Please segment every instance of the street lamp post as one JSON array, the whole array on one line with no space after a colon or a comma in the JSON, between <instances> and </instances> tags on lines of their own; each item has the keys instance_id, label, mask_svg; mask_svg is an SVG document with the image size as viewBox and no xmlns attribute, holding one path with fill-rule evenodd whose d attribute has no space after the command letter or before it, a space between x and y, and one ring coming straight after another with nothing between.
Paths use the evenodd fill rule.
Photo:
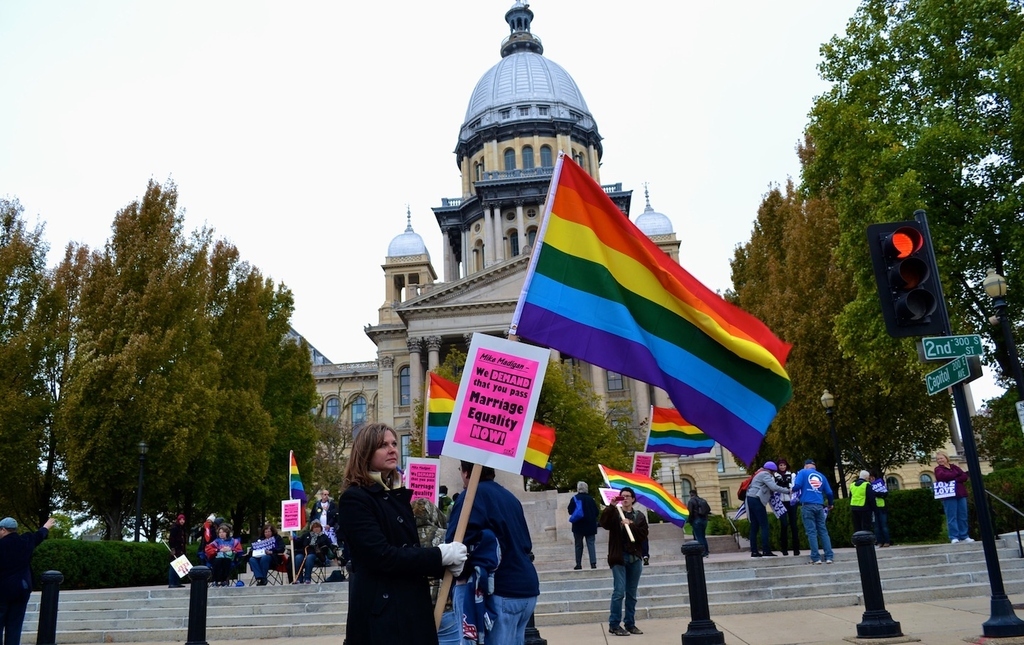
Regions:
<instances>
[{"instance_id":1,"label":"street lamp post","mask_svg":"<svg viewBox=\"0 0 1024 645\"><path fill-rule=\"evenodd\" d=\"M833 445L838 473L839 486L843 499L848 497L838 438L835 425L834 412L835 398L826 388L820 400L824 408L829 419L831 438Z\"/></svg>"},{"instance_id":2,"label":"street lamp post","mask_svg":"<svg viewBox=\"0 0 1024 645\"><path fill-rule=\"evenodd\" d=\"M1006 281L1004 277L995 272L995 269L989 269L983 284L983 288L992 299L996 310L996 317L1001 327L1018 395L1018 401L1024 401L1024 378L1016 346L1007 314L1006 287Z\"/></svg>"},{"instance_id":3,"label":"street lamp post","mask_svg":"<svg viewBox=\"0 0 1024 645\"><path fill-rule=\"evenodd\" d=\"M673 496L678 497L676 485L675 473L676 467L673 463L670 467L670 469L673 491Z\"/></svg>"},{"instance_id":4,"label":"street lamp post","mask_svg":"<svg viewBox=\"0 0 1024 645\"><path fill-rule=\"evenodd\" d=\"M143 493L144 471L145 456L148 450L148 446L145 441L141 441L138 445L139 457L139 475L136 500L136 518L134 538L134 542L139 542L142 517L142 499Z\"/></svg>"}]
</instances>

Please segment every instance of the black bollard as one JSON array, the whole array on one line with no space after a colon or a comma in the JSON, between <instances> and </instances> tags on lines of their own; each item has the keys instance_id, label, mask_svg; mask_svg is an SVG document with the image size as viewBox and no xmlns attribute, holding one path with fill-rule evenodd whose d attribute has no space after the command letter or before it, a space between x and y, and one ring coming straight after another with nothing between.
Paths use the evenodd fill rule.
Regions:
<instances>
[{"instance_id":1,"label":"black bollard","mask_svg":"<svg viewBox=\"0 0 1024 645\"><path fill-rule=\"evenodd\" d=\"M856 550L862 585L865 609L862 622L857 625L857 637L862 638L890 638L903 636L900 623L893 620L890 614L885 608L874 543L875 539L873 533L866 531L859 531L853 534L853 540Z\"/></svg>"},{"instance_id":2,"label":"black bollard","mask_svg":"<svg viewBox=\"0 0 1024 645\"><path fill-rule=\"evenodd\" d=\"M547 645L546 639L541 638L539 631L535 625L535 612L531 612L531 615L524 633L524 645ZM529 555L531 563L533 562L535 557L531 551Z\"/></svg>"},{"instance_id":3,"label":"black bollard","mask_svg":"<svg viewBox=\"0 0 1024 645\"><path fill-rule=\"evenodd\" d=\"M724 645L725 641L724 635L710 618L709 606L704 567L703 546L695 541L689 541L682 546L682 551L685 557L687 574L688 590L691 612L691 621L686 632L682 636L682 645Z\"/></svg>"},{"instance_id":4,"label":"black bollard","mask_svg":"<svg viewBox=\"0 0 1024 645\"><path fill-rule=\"evenodd\" d=\"M43 573L41 577L42 587L41 601L39 607L39 617L37 631L37 645L56 645L56 628L58 609L59 588L64 578L61 572L51 570Z\"/></svg>"},{"instance_id":5,"label":"black bollard","mask_svg":"<svg viewBox=\"0 0 1024 645\"><path fill-rule=\"evenodd\" d=\"M187 636L186 645L208 645L205 635L207 616L207 604L208 582L212 575L211 568L204 566L194 566L188 574L191 581Z\"/></svg>"}]
</instances>

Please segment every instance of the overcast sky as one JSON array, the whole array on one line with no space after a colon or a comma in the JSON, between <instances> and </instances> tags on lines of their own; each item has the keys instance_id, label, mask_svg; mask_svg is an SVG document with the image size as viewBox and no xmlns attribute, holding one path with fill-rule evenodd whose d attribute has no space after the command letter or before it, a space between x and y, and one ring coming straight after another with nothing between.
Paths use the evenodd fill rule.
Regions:
<instances>
[{"instance_id":1,"label":"overcast sky","mask_svg":"<svg viewBox=\"0 0 1024 645\"><path fill-rule=\"evenodd\" d=\"M178 0L174 2L2 0L0 18L0 196L18 197L31 221L44 222L54 264L70 240L99 248L107 240L115 212L142 195L148 179L176 181L189 230L205 225L236 245L244 258L295 293L294 327L334 362L371 361L376 354L362 327L375 322L384 297L383 262L389 241L404 230L408 203L413 229L424 238L438 273L442 273L441 235L430 208L462 190L453 152L474 84L498 59L511 0L448 0L444 2L282 2ZM817 74L820 45L843 31L858 3L853 0L741 0L730 2L535 0L532 30L544 42L545 56L564 67L576 80L605 140L601 179L633 190L632 219L644 210L643 182L649 182L652 207L670 218L681 241L681 265L714 290L729 288L729 262L735 247L748 241L762 195L800 172L795 152L814 97L827 89Z\"/></svg>"}]
</instances>

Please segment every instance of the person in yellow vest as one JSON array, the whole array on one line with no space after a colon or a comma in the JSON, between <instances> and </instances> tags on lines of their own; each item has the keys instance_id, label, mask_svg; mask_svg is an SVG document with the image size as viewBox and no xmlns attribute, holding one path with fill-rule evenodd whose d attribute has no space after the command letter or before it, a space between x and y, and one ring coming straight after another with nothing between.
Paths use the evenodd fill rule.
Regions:
<instances>
[{"instance_id":1,"label":"person in yellow vest","mask_svg":"<svg viewBox=\"0 0 1024 645\"><path fill-rule=\"evenodd\" d=\"M850 505L852 516L854 532L872 530L872 517L875 507L875 494L868 481L869 475L868 471L861 470L856 480L850 486Z\"/></svg>"},{"instance_id":2,"label":"person in yellow vest","mask_svg":"<svg viewBox=\"0 0 1024 645\"><path fill-rule=\"evenodd\" d=\"M875 530L876 544L882 547L891 547L891 541L888 524L888 512L885 499L888 493L888 490L885 482L880 476L873 474L870 478L870 484L875 496Z\"/></svg>"}]
</instances>

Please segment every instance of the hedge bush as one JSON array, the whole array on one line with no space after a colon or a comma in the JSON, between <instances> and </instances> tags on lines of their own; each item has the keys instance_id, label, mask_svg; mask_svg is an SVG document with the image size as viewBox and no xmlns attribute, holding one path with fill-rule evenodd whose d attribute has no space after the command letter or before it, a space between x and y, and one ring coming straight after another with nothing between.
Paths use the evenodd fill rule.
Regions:
<instances>
[{"instance_id":1,"label":"hedge bush","mask_svg":"<svg viewBox=\"0 0 1024 645\"><path fill-rule=\"evenodd\" d=\"M51 570L59 571L64 577L61 589L100 589L104 588L159 585L167 583L170 554L166 546L161 543L110 541L87 541L71 539L47 539L36 548L32 562L33 577L38 588L42 573ZM193 545L190 559L196 564L195 549Z\"/></svg>"},{"instance_id":2,"label":"hedge bush","mask_svg":"<svg viewBox=\"0 0 1024 645\"><path fill-rule=\"evenodd\" d=\"M1024 467L1017 467L994 471L984 477L985 489L1024 512ZM989 496L988 500L996 533L1005 533L1014 531L1020 528L1024 529L1024 519L995 499ZM969 497L969 517L971 527L977 526L976 511L973 504L973 497Z\"/></svg>"}]
</instances>

